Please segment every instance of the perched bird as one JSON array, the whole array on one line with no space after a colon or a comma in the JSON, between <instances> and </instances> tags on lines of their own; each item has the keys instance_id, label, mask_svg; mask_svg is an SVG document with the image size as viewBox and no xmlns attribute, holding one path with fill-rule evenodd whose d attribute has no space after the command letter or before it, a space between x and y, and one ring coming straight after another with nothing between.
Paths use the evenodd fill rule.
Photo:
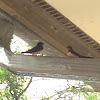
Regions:
<instances>
[{"instance_id":1,"label":"perched bird","mask_svg":"<svg viewBox=\"0 0 100 100\"><path fill-rule=\"evenodd\" d=\"M45 43L39 42L38 42L36 46L29 50L25 52L21 52L24 53L30 53L34 55L35 54L40 54L43 49L43 44Z\"/></svg>"},{"instance_id":2,"label":"perched bird","mask_svg":"<svg viewBox=\"0 0 100 100\"><path fill-rule=\"evenodd\" d=\"M80 55L80 54L73 50L74 49L70 46L66 47L67 49L67 54L69 57L78 58L92 58L94 57L89 57Z\"/></svg>"}]
</instances>

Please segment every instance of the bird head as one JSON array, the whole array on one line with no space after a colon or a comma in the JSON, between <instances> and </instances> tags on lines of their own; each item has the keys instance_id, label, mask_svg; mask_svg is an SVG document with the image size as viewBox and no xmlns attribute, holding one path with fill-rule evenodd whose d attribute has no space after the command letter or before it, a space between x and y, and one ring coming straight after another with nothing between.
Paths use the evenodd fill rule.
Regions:
<instances>
[{"instance_id":1,"label":"bird head","mask_svg":"<svg viewBox=\"0 0 100 100\"><path fill-rule=\"evenodd\" d=\"M71 50L73 48L70 46L65 47L68 49L66 50Z\"/></svg>"},{"instance_id":2,"label":"bird head","mask_svg":"<svg viewBox=\"0 0 100 100\"><path fill-rule=\"evenodd\" d=\"M38 45L39 46L43 46L44 43L42 42L38 42L37 46Z\"/></svg>"}]
</instances>

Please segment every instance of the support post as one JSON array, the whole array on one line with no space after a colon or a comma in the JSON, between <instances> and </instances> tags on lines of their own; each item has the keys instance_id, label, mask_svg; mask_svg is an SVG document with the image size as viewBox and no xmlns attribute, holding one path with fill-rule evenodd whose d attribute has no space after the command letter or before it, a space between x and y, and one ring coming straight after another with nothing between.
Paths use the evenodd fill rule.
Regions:
<instances>
[{"instance_id":1,"label":"support post","mask_svg":"<svg viewBox=\"0 0 100 100\"><path fill-rule=\"evenodd\" d=\"M14 25L9 21L8 21L5 19L1 18L0 21L0 45L1 45L7 49L8 50L10 50L10 45L13 33L14 29Z\"/></svg>"}]
</instances>

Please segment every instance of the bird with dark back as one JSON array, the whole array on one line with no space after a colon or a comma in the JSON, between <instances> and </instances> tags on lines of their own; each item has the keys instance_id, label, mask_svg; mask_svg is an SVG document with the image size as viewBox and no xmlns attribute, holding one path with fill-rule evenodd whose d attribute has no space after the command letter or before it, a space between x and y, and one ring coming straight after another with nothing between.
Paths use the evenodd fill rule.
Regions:
<instances>
[{"instance_id":1,"label":"bird with dark back","mask_svg":"<svg viewBox=\"0 0 100 100\"><path fill-rule=\"evenodd\" d=\"M40 54L41 53L43 49L43 44L45 43L41 42L38 42L36 46L29 50L24 52L20 52L23 53L29 53L33 55L38 54Z\"/></svg>"},{"instance_id":2,"label":"bird with dark back","mask_svg":"<svg viewBox=\"0 0 100 100\"><path fill-rule=\"evenodd\" d=\"M70 46L65 47L67 48L67 54L69 57L76 58L92 58L94 57L83 56L76 52L77 51L72 50L74 49Z\"/></svg>"}]
</instances>

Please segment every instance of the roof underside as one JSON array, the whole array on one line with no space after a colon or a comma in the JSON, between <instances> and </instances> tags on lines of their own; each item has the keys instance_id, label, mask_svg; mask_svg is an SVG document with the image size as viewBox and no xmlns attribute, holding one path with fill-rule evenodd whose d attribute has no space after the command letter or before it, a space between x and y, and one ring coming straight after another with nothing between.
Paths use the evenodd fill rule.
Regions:
<instances>
[{"instance_id":1,"label":"roof underside","mask_svg":"<svg viewBox=\"0 0 100 100\"><path fill-rule=\"evenodd\" d=\"M59 51L65 54L66 54L66 49L65 47L69 45L73 47L75 50L84 55L89 56L93 56L97 58L100 58L100 46L99 44L80 29L68 19L66 18L59 12L47 3L46 1L42 0L6 0L1 0L0 3L1 4L0 7L9 14L15 18L24 25L26 26L33 31L40 37L46 41L46 42L51 44L53 46ZM26 33L27 38L31 38L27 36L30 34ZM32 34L34 35L33 32ZM32 41L34 41L33 39Z\"/></svg>"}]
</instances>

